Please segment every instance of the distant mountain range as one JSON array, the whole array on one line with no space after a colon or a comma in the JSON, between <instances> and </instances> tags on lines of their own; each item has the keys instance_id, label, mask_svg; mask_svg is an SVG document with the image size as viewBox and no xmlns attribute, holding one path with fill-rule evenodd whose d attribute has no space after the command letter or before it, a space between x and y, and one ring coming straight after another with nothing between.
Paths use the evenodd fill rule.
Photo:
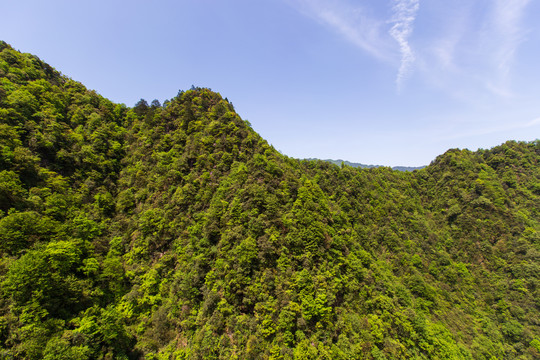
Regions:
<instances>
[{"instance_id":1,"label":"distant mountain range","mask_svg":"<svg viewBox=\"0 0 540 360\"><path fill-rule=\"evenodd\" d=\"M336 165L341 166L341 164L356 168L368 168L385 167L387 166L379 165L368 165L360 163L355 163L344 160L338 159L339 160L328 159L324 159L321 161L325 161ZM403 171L410 171L419 170L423 168L425 168L425 166L416 167L398 166L394 166L396 167L390 167L394 170ZM308 158L310 159L305 159L308 160L319 160L314 158Z\"/></svg>"}]
</instances>

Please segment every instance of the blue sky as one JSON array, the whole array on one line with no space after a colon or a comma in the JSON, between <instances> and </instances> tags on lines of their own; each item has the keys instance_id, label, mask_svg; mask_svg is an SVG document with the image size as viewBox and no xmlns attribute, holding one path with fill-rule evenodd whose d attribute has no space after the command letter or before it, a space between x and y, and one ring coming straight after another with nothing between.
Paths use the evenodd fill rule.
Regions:
<instances>
[{"instance_id":1,"label":"blue sky","mask_svg":"<svg viewBox=\"0 0 540 360\"><path fill-rule=\"evenodd\" d=\"M242 118L249 120L254 129L285 155L302 158L312 157L342 159L369 164L418 166L427 164L449 148L489 148L510 139L530 141L540 137L540 3L534 0L242 0L115 1L5 0L0 2L0 37L20 51L34 53L63 73L116 102L132 106L140 99L163 101L194 85L211 88L230 100Z\"/></svg>"}]
</instances>

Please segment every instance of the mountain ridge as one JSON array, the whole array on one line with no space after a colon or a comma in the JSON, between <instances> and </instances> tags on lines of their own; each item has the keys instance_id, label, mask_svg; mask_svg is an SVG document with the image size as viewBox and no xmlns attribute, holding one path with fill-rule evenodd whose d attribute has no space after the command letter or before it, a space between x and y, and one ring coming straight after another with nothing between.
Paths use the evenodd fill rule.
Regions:
<instances>
[{"instance_id":1,"label":"mountain ridge","mask_svg":"<svg viewBox=\"0 0 540 360\"><path fill-rule=\"evenodd\" d=\"M507 142L491 149L475 151L452 149L437 157L428 167L412 172L398 172L385 167L365 169L337 166L321 160L298 160L280 154L253 130L220 94L205 88L192 88L163 103L141 101L132 108L114 103L61 74L33 55L20 53L0 41L0 356L30 359L226 359L366 359L421 358L474 359L505 358L534 359L540 357L540 306L539 175L540 142Z\"/></svg>"},{"instance_id":2,"label":"mountain ridge","mask_svg":"<svg viewBox=\"0 0 540 360\"><path fill-rule=\"evenodd\" d=\"M418 166L414 167L410 166L395 166L373 165L367 165L367 164L351 162L346 160L339 159L335 160L331 159L321 159L321 160L340 166L344 165L349 166L356 168L370 168L385 167L389 167L394 170L403 171L410 171L419 170L427 166ZM320 159L314 158L306 158L305 160L318 160Z\"/></svg>"}]
</instances>

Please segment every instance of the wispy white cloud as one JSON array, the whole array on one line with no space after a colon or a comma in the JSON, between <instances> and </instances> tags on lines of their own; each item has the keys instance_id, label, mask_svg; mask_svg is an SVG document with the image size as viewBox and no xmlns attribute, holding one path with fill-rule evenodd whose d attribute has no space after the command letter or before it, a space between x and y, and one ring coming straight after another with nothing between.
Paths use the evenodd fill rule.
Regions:
<instances>
[{"instance_id":1,"label":"wispy white cloud","mask_svg":"<svg viewBox=\"0 0 540 360\"><path fill-rule=\"evenodd\" d=\"M427 84L437 88L448 95L462 102L476 106L493 106L493 101L502 100L506 102L513 101L519 96L514 81L520 47L526 39L528 32L525 21L526 9L532 0L495 0L487 2L464 0L454 0L450 3L442 0L435 0L439 5L433 6L424 14L431 22L428 33L424 30L415 37L415 68Z\"/></svg>"},{"instance_id":2,"label":"wispy white cloud","mask_svg":"<svg viewBox=\"0 0 540 360\"><path fill-rule=\"evenodd\" d=\"M396 84L399 92L414 70L421 75L427 86L438 88L449 96L468 102L491 101L493 97L511 100L513 96L511 76L519 47L526 38L527 32L523 20L526 9L533 0L494 0L486 2L477 0L433 0L422 5L420 0L355 1L351 0L283 0L305 15L327 27L369 55L397 69ZM421 5L425 9L422 18L418 18Z\"/></svg>"},{"instance_id":3,"label":"wispy white cloud","mask_svg":"<svg viewBox=\"0 0 540 360\"><path fill-rule=\"evenodd\" d=\"M413 31L414 21L415 21L420 4L419 0L394 0L393 9L393 17L391 21L393 25L389 32L392 37L398 42L401 54L401 62L396 81L397 83L398 89L400 89L404 80L407 76L415 59L415 57L408 40Z\"/></svg>"},{"instance_id":4,"label":"wispy white cloud","mask_svg":"<svg viewBox=\"0 0 540 360\"><path fill-rule=\"evenodd\" d=\"M368 15L365 8L357 4L351 4L345 1L319 0L288 0L287 2L305 15L312 18L335 31L357 47L374 57L385 62L393 62L393 53L384 34L384 28L386 25L385 19L381 19Z\"/></svg>"},{"instance_id":5,"label":"wispy white cloud","mask_svg":"<svg viewBox=\"0 0 540 360\"><path fill-rule=\"evenodd\" d=\"M437 20L437 26L431 28L431 34L428 34L428 38L431 37L435 39L431 44L428 43L422 51L423 58L432 54L434 58L428 61L439 70L447 72L454 72L459 71L459 67L457 63L464 55L461 51L466 44L465 38L469 39L469 43L474 36L474 31L471 26L471 22L472 3L468 0L467 3L452 3L452 6L442 6L438 11L429 15Z\"/></svg>"},{"instance_id":6,"label":"wispy white cloud","mask_svg":"<svg viewBox=\"0 0 540 360\"><path fill-rule=\"evenodd\" d=\"M410 72L415 59L414 53L409 43L409 39L413 31L414 23L419 8L420 0L389 0L391 15L389 19L388 13L381 16L373 16L374 6L361 5L344 0L285 0L306 15L331 28L350 42L370 55L389 64L399 66L396 81L398 88L401 88L403 82ZM396 41L399 49L396 51Z\"/></svg>"},{"instance_id":7,"label":"wispy white cloud","mask_svg":"<svg viewBox=\"0 0 540 360\"><path fill-rule=\"evenodd\" d=\"M517 49L524 39L526 32L523 30L521 22L526 6L530 3L530 0L496 0L493 13L493 21L495 30L499 39L499 48L497 52L497 67L501 70L503 75L506 75L509 71Z\"/></svg>"},{"instance_id":8,"label":"wispy white cloud","mask_svg":"<svg viewBox=\"0 0 540 360\"><path fill-rule=\"evenodd\" d=\"M495 73L492 79L486 83L486 88L495 94L504 97L511 97L512 95L508 88L509 75L512 68L518 47L525 39L526 32L523 28L522 23L522 18L526 8L531 0L495 0L490 19L487 25L489 30L487 32L485 41L490 43L493 50L491 56L493 69Z\"/></svg>"}]
</instances>

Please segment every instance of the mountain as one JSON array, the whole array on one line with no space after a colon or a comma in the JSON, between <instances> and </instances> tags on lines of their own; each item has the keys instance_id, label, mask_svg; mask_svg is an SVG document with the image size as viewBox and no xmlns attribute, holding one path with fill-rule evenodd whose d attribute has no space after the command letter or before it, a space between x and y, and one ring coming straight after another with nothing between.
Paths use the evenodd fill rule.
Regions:
<instances>
[{"instance_id":1,"label":"mountain","mask_svg":"<svg viewBox=\"0 0 540 360\"><path fill-rule=\"evenodd\" d=\"M369 168L384 167L381 165L368 165L360 163L355 163L339 159L338 160L326 159L322 161L325 161L339 166L343 165L352 167L357 168ZM403 171L410 171L419 170L425 167L426 166L415 167L399 166L395 166L391 168L394 170ZM319 159L309 158L305 160L307 160L314 161Z\"/></svg>"},{"instance_id":2,"label":"mountain","mask_svg":"<svg viewBox=\"0 0 540 360\"><path fill-rule=\"evenodd\" d=\"M255 132L220 94L202 87L182 92L165 103L140 101L132 108L114 103L61 74L35 56L17 52L9 45L0 41L0 357L7 359L506 359L538 359L540 355L540 170L540 142L509 142L485 151L449 150L423 169L408 173L385 168L362 169L316 161L298 160L280 154Z\"/></svg>"}]
</instances>

